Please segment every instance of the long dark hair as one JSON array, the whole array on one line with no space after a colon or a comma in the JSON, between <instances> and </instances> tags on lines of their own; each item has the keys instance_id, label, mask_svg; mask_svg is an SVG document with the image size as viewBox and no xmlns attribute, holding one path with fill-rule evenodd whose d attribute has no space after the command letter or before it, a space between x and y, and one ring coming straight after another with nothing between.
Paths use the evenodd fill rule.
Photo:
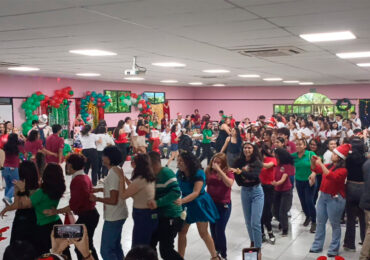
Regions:
<instances>
[{"instance_id":1,"label":"long dark hair","mask_svg":"<svg viewBox=\"0 0 370 260\"><path fill-rule=\"evenodd\" d=\"M179 155L182 159L188 170L189 175L189 179L191 179L192 180L195 176L198 170L201 169L202 169L201 164L197 157L192 153L191 153L184 151L185 152L181 152ZM183 172L182 173L181 171L181 175L184 179L185 175Z\"/></svg>"},{"instance_id":2,"label":"long dark hair","mask_svg":"<svg viewBox=\"0 0 370 260\"><path fill-rule=\"evenodd\" d=\"M155 176L152 169L149 155L145 154L139 154L134 157L134 161L135 167L133 171L131 180L133 180L139 177L144 178L147 182L151 182L155 181Z\"/></svg>"},{"instance_id":3,"label":"long dark hair","mask_svg":"<svg viewBox=\"0 0 370 260\"><path fill-rule=\"evenodd\" d=\"M29 134L27 138L28 141L31 142L36 141L38 137L39 132L36 130L32 130Z\"/></svg>"},{"instance_id":4,"label":"long dark hair","mask_svg":"<svg viewBox=\"0 0 370 260\"><path fill-rule=\"evenodd\" d=\"M41 152L37 152L36 156L35 157L36 164L40 177L42 177L46 166L46 158L45 154Z\"/></svg>"},{"instance_id":5,"label":"long dark hair","mask_svg":"<svg viewBox=\"0 0 370 260\"><path fill-rule=\"evenodd\" d=\"M266 143L263 143L261 146L260 153L261 151L261 156L272 157L273 157L271 153L271 149L269 147Z\"/></svg>"},{"instance_id":6,"label":"long dark hair","mask_svg":"<svg viewBox=\"0 0 370 260\"><path fill-rule=\"evenodd\" d=\"M257 146L257 145L254 144L250 142L247 142L243 145L242 150L242 151L239 158L235 161L234 166L236 168L240 168L244 167L247 163L255 163L263 165L262 164L262 160L261 155ZM245 155L244 152L244 147L247 145L249 145L253 147L253 152L251 156L250 160L247 160Z\"/></svg>"},{"instance_id":7,"label":"long dark hair","mask_svg":"<svg viewBox=\"0 0 370 260\"><path fill-rule=\"evenodd\" d=\"M176 124L174 124L171 128L171 133L175 133L176 131Z\"/></svg>"},{"instance_id":8,"label":"long dark hair","mask_svg":"<svg viewBox=\"0 0 370 260\"><path fill-rule=\"evenodd\" d=\"M55 200L60 200L62 197L66 189L65 181L64 178L63 171L60 165L55 163L49 163L46 167L44 171L42 180L41 189L42 189L44 193L48 195L50 199Z\"/></svg>"},{"instance_id":9,"label":"long dark hair","mask_svg":"<svg viewBox=\"0 0 370 260\"><path fill-rule=\"evenodd\" d=\"M13 133L8 136L8 140L6 144L4 146L4 151L6 155L18 155L19 153L19 148L20 142L18 138L18 135L14 133Z\"/></svg>"},{"instance_id":10,"label":"long dark hair","mask_svg":"<svg viewBox=\"0 0 370 260\"><path fill-rule=\"evenodd\" d=\"M117 139L119 138L119 133L120 131L123 127L125 122L122 120L120 120L117 125L118 126L114 129L113 136L116 140Z\"/></svg>"},{"instance_id":11,"label":"long dark hair","mask_svg":"<svg viewBox=\"0 0 370 260\"><path fill-rule=\"evenodd\" d=\"M30 161L26 160L28 161L23 161L19 166L19 179L25 181L25 190L28 194L30 190L35 190L39 187L38 180L39 180L38 171L34 162Z\"/></svg>"},{"instance_id":12,"label":"long dark hair","mask_svg":"<svg viewBox=\"0 0 370 260\"><path fill-rule=\"evenodd\" d=\"M348 170L348 174L350 174L350 170L358 169L362 169L362 165L365 163L366 159L365 154L366 148L364 143L361 138L355 137L350 142L350 143L352 147L352 151L347 157L345 161L346 167Z\"/></svg>"},{"instance_id":13,"label":"long dark hair","mask_svg":"<svg viewBox=\"0 0 370 260\"><path fill-rule=\"evenodd\" d=\"M81 135L84 136L88 136L89 131L91 130L91 126L88 124L86 125L85 125L81 131Z\"/></svg>"},{"instance_id":14,"label":"long dark hair","mask_svg":"<svg viewBox=\"0 0 370 260\"><path fill-rule=\"evenodd\" d=\"M275 156L278 161L279 161L279 165L290 164L290 165L294 165L294 159L291 155L286 149L280 148L276 148L274 151Z\"/></svg>"}]
</instances>

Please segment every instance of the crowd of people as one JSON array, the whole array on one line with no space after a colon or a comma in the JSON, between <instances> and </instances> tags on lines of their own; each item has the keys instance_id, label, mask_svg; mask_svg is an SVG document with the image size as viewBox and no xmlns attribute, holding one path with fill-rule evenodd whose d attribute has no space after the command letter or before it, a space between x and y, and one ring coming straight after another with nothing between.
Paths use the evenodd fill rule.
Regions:
<instances>
[{"instance_id":1,"label":"crowd of people","mask_svg":"<svg viewBox=\"0 0 370 260\"><path fill-rule=\"evenodd\" d=\"M10 244L6 251L16 253L20 243L33 249L35 257L49 253L71 258L70 244L75 244L77 259L99 259L97 246L94 242L94 235L101 236L100 255L105 260L125 258L121 243L122 233L127 233L124 226L129 215L126 199L133 198L132 216L134 223L132 234L132 250L138 254L152 250L154 257L158 244L160 256L165 260L184 259L187 245L187 233L191 224L196 224L199 235L209 252L211 259L227 259L227 241L225 233L232 209L231 193L234 182L240 187L242 210L251 244L244 246L261 249L263 243L275 244L277 236L272 227L273 217L279 222L279 237L287 237L290 232L289 218L293 200L293 192L295 188L306 220L302 224L312 235L311 253L321 253L324 249L326 225L329 219L332 231L332 239L326 254L331 257L339 255L341 246L341 222L346 224L343 249L347 251L356 251L356 222L360 227L361 260L370 259L370 162L368 152L370 148L369 129L363 128L354 111L347 120L341 114L325 116L272 115L269 119L262 115L253 121L247 118L239 122L219 110L220 120L214 120L207 114L202 117L196 108L194 114L183 117L180 112L172 121L166 116L159 122L153 122L151 115L141 115L135 120L128 117L120 121L111 133L103 119L95 129L76 117L72 146L81 150L64 157L63 152L65 141L59 135L62 129L61 125L53 125L49 134L35 120L33 128L25 138L10 122L0 125L0 147L4 158L2 174L5 181L4 201L5 207L0 214L4 218L7 212L16 210L11 233ZM63 224L60 215L72 216L77 216L76 224L83 225L85 237L83 246L74 240L58 240L53 237L53 226ZM65 175L71 176L69 205L63 208L57 207L66 189ZM101 235L95 232L101 217L95 206L98 202L104 204L103 229ZM123 164L130 164L133 170L130 179L125 175ZM171 169L175 161L177 170L175 174ZM178 239L177 251L174 244L177 235ZM206 167L201 166L206 158ZM65 162L65 170L60 166Z\"/></svg>"}]
</instances>

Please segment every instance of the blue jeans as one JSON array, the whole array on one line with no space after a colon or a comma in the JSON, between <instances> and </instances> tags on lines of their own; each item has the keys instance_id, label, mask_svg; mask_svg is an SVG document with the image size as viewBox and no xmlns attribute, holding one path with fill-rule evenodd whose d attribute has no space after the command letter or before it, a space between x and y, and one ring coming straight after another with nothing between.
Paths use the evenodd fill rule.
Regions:
<instances>
[{"instance_id":1,"label":"blue jeans","mask_svg":"<svg viewBox=\"0 0 370 260\"><path fill-rule=\"evenodd\" d=\"M222 257L225 258L227 257L227 248L226 237L225 232L226 226L230 217L232 207L231 202L226 204L220 203L215 203L216 206L218 210L220 217L215 223L210 223L210 228L211 234L215 244L216 251L219 252Z\"/></svg>"},{"instance_id":2,"label":"blue jeans","mask_svg":"<svg viewBox=\"0 0 370 260\"><path fill-rule=\"evenodd\" d=\"M326 225L328 218L332 228L332 240L328 250L328 254L337 255L339 251L340 246L341 234L341 227L340 223L343 211L344 211L346 201L342 196L338 195L338 197L334 198L329 194L321 192L317 205L317 224L315 238L310 250L318 252L322 251L325 239L326 229Z\"/></svg>"},{"instance_id":3,"label":"blue jeans","mask_svg":"<svg viewBox=\"0 0 370 260\"><path fill-rule=\"evenodd\" d=\"M132 248L138 245L146 245L150 246L151 244L151 239L154 232L157 228L158 224L158 215L156 210L146 209L141 209L133 208L133 214L132 212L134 223L132 238Z\"/></svg>"},{"instance_id":4,"label":"blue jeans","mask_svg":"<svg viewBox=\"0 0 370 260\"><path fill-rule=\"evenodd\" d=\"M124 254L122 248L121 242L121 238L122 228L126 220L127 219L121 219L123 220L113 221L105 221L103 227L101 242L101 254L103 259L106 260L121 260L124 258Z\"/></svg>"},{"instance_id":5,"label":"blue jeans","mask_svg":"<svg viewBox=\"0 0 370 260\"><path fill-rule=\"evenodd\" d=\"M260 184L251 187L247 187L241 186L241 197L242 205L245 221L250 239L252 243L253 241L256 248L261 248L262 243L261 220L263 210L264 202L264 195L263 190Z\"/></svg>"},{"instance_id":6,"label":"blue jeans","mask_svg":"<svg viewBox=\"0 0 370 260\"><path fill-rule=\"evenodd\" d=\"M14 195L14 186L13 181L15 180L19 180L19 177L18 168L16 168L4 167L2 174L6 184L4 197L7 201L12 202L12 199Z\"/></svg>"},{"instance_id":7,"label":"blue jeans","mask_svg":"<svg viewBox=\"0 0 370 260\"><path fill-rule=\"evenodd\" d=\"M302 181L296 180L296 185L297 191L300 201L302 208L306 217L310 217L312 222L316 224L316 211L315 207L314 200L315 185L311 186L309 185L309 181Z\"/></svg>"}]
</instances>

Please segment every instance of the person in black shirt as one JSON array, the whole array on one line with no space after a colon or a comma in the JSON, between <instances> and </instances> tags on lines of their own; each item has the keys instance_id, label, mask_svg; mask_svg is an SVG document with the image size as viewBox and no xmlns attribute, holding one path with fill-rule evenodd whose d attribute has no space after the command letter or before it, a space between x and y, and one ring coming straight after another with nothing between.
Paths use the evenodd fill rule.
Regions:
<instances>
[{"instance_id":1,"label":"person in black shirt","mask_svg":"<svg viewBox=\"0 0 370 260\"><path fill-rule=\"evenodd\" d=\"M233 171L235 175L235 180L240 187L241 185L241 197L244 216L248 232L251 242L251 247L261 248L262 241L261 224L261 220L264 203L264 194L261 186L259 177L262 167L262 161L260 153L257 146L252 143L248 142L243 145L243 151L238 160L235 161Z\"/></svg>"}]
</instances>

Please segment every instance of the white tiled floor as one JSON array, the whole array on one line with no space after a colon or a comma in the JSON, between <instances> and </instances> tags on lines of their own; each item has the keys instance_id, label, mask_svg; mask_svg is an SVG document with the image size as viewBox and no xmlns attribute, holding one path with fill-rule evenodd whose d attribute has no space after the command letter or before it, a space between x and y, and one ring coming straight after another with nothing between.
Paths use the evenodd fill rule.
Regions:
<instances>
[{"instance_id":1,"label":"white tiled floor","mask_svg":"<svg viewBox=\"0 0 370 260\"><path fill-rule=\"evenodd\" d=\"M301 224L304 219L296 192L294 192L293 206L291 211L292 215L290 219L291 227L290 232L288 237L281 237L277 229L277 222L273 221L274 231L276 234L276 245L263 244L262 251L263 260L270 260L274 259L285 260L315 259L321 255L326 255L331 236L331 227L327 224L327 237L323 253L321 254L310 254L309 250L315 236L309 232L309 227L303 227ZM232 213L227 228L228 250L228 260L242 260L241 253L242 248L248 247L250 242L244 222L240 198L240 189L235 183L232 192ZM188 234L188 243L185 258L187 260L200 260L211 259L205 245L199 236L195 225L192 225ZM129 251L131 244L131 235L133 224L131 216L124 225L122 235L122 244L125 254ZM102 216L103 212L102 204L99 203L97 207L101 216L99 224L94 237L96 248L100 249L101 234L103 222ZM346 259L358 259L361 246L357 244L357 252L353 253L348 252L344 252L342 248L340 254ZM10 213L4 219L0 219L0 227L11 226L14 215L14 213ZM0 242L0 259L2 259L3 252L8 244L6 240ZM68 201L69 192L68 189L60 204L61 207L66 205ZM129 163L125 162L125 173L129 178L132 170ZM132 209L132 201L130 198L127 202L129 209ZM359 232L357 227L356 238L356 243L359 243ZM344 236L345 228L346 227L342 226L342 241ZM70 177L66 177L67 187L70 182ZM8 238L10 234L9 231L3 235ZM172 169L176 171L174 162L172 162ZM0 197L3 198L3 191Z\"/></svg>"}]
</instances>

